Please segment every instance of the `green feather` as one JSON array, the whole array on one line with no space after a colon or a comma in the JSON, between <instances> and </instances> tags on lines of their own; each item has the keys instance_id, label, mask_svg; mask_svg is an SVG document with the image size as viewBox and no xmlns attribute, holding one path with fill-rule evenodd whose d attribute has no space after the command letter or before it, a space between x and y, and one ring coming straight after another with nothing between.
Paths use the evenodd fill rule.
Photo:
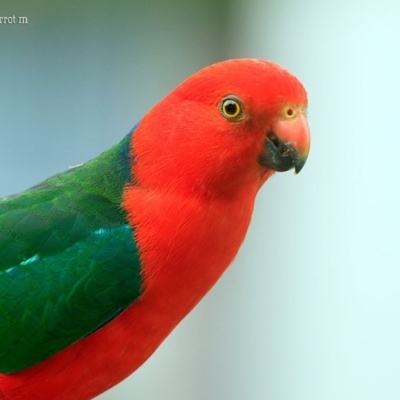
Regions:
<instances>
[{"instance_id":1,"label":"green feather","mask_svg":"<svg viewBox=\"0 0 400 400\"><path fill-rule=\"evenodd\" d=\"M118 144L91 161L55 176L20 194L0 200L0 373L16 372L36 364L94 331L112 319L137 299L141 293L141 274L138 250L121 204L124 188L130 181L129 134Z\"/></svg>"}]
</instances>

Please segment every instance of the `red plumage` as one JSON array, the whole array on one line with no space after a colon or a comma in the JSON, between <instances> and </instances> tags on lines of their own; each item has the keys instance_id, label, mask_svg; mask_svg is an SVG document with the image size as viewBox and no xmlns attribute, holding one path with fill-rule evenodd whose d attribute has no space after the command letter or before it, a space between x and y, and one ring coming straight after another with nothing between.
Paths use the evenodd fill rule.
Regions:
<instances>
[{"instance_id":1,"label":"red plumage","mask_svg":"<svg viewBox=\"0 0 400 400\"><path fill-rule=\"evenodd\" d=\"M266 152L266 140L275 125L283 121L286 129L281 143L290 144L293 133L296 155L305 160L309 147L308 131L305 125L290 127L290 121L303 117L307 104L306 92L298 80L285 70L275 64L260 60L245 59L228 61L210 66L189 78L158 104L143 118L132 137L133 173L135 180L125 191L123 204L138 243L143 267L144 293L134 304L105 326L38 365L18 373L0 376L0 399L19 400L26 399L77 400L93 398L125 378L143 363L216 282L235 257L244 238L250 222L256 195L260 187L275 171L260 163L260 155ZM226 117L221 109L221 101L228 96L239 99L241 114L239 118Z\"/></svg>"}]
</instances>

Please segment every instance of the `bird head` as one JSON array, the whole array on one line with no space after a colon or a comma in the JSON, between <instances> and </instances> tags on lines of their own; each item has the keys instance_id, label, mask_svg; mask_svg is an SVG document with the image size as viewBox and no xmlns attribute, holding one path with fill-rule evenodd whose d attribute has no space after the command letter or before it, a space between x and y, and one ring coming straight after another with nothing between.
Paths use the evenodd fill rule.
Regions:
<instances>
[{"instance_id":1,"label":"bird head","mask_svg":"<svg viewBox=\"0 0 400 400\"><path fill-rule=\"evenodd\" d=\"M303 168L309 152L310 136L306 117L307 105L307 94L299 80L277 64L257 59L234 59L214 64L194 74L181 84L150 111L143 119L134 135L135 176L172 190L196 192L210 195L231 194L240 188L248 186L259 188L274 172L294 169L297 174Z\"/></svg>"}]
</instances>

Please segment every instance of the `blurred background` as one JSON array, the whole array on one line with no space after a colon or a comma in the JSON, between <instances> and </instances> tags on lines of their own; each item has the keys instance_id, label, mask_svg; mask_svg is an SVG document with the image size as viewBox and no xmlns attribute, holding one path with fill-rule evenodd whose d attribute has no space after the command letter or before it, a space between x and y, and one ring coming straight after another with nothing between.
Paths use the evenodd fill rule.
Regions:
<instances>
[{"instance_id":1,"label":"blurred background","mask_svg":"<svg viewBox=\"0 0 400 400\"><path fill-rule=\"evenodd\" d=\"M228 58L247 57L265 58L280 63L299 77L308 90L312 148L308 162L301 175L278 174L260 191L251 227L237 260L206 298L182 323L138 372L97 399L184 400L309 400L400 399L400 281L398 243L400 193L397 170L400 135L396 109L400 90L400 60L398 46L400 35L400 4L397 0L363 1L228 0L108 1L1 0L0 16L27 16L28 24L0 25L0 196L18 192L65 168L86 161L120 140L147 110L187 76L209 64Z\"/></svg>"}]
</instances>

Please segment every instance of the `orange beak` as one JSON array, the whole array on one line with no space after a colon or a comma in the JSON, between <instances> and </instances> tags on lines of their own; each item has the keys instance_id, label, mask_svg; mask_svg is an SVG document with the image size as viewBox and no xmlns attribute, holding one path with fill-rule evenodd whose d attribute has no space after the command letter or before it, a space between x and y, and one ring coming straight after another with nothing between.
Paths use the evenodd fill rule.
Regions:
<instances>
[{"instance_id":1,"label":"orange beak","mask_svg":"<svg viewBox=\"0 0 400 400\"><path fill-rule=\"evenodd\" d=\"M310 135L308 123L304 113L300 112L295 117L277 121L272 126L264 145L264 150L259 159L260 164L270 169L281 172L295 168L295 173L299 173L303 167L308 157L310 146Z\"/></svg>"}]
</instances>

